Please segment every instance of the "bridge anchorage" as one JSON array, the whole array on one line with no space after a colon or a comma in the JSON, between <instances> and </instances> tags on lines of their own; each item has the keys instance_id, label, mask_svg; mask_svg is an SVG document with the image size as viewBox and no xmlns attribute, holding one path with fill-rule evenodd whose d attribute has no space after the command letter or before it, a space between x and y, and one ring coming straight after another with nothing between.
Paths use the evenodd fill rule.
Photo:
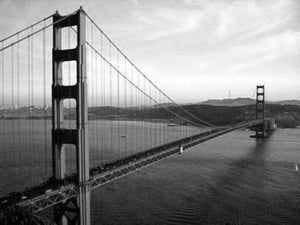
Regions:
<instances>
[{"instance_id":1,"label":"bridge anchorage","mask_svg":"<svg viewBox=\"0 0 300 225\"><path fill-rule=\"evenodd\" d=\"M0 210L18 206L34 214L46 209L53 208L54 221L58 224L73 224L90 225L90 192L95 189L111 182L176 154L181 154L189 148L203 142L236 130L244 128L253 128L256 134L251 137L264 138L271 131L275 129L275 121L270 118L265 118L265 91L264 86L256 86L256 106L255 110L256 118L248 118L253 114L248 114L238 122L220 126L213 125L200 119L183 107L178 105L146 77L108 37L88 15L81 7L80 9L66 16L62 16L57 12L48 18L54 19L51 23L23 38L17 37L17 41L6 45L2 42L2 65L4 69L4 51L11 48L11 59L19 48L19 42L28 39L28 64L33 63L32 43L34 35L43 32L48 28L53 28L52 65L52 86L51 99L52 141L51 146L52 176L45 181L5 195L0 198ZM113 133L112 127L108 133L104 128L106 121L110 121L110 127L116 126L116 138L118 150L126 150L130 134L127 130L127 123L134 119L138 120L133 130L135 132L132 139L142 138L143 143L132 142L131 148L140 145L135 151L123 154L118 153L117 157L97 161L92 165L89 155L95 152L100 145L95 146L91 144L100 138L103 143L110 138L111 148L113 152ZM63 101L68 99L76 100L73 114L75 121L75 128L65 128L65 107ZM63 64L71 61L76 62L76 68L73 72L76 77L76 83L65 85L66 72L63 68ZM74 145L73 159L76 169L73 173L66 175L66 145ZM3 102L2 116L0 122L6 123L6 113L11 112L9 122L21 115L17 109L13 110L16 91L13 87L11 108L5 111ZM63 48L64 38L63 29L68 29L76 33L76 46L72 48ZM94 44L93 36L87 41L87 21L91 22L91 33L96 32L92 29L98 30L100 34L100 42ZM113 91L113 74L117 87L116 98L111 94L105 96L105 90ZM97 78L88 84L89 76L93 75L96 70L101 85L97 86ZM100 124L102 135L93 132L91 128L95 124ZM29 110L29 127L32 120L32 109L29 103L23 110ZM32 66L28 65L28 82L33 80ZM88 60L87 48L99 58ZM92 114L96 119L88 124L89 120L88 113ZM93 93L102 100L101 104L93 99ZM99 109L111 115L99 116ZM95 65L87 72L88 61ZM125 63L123 67L119 66L121 56ZM167 115L166 118L154 117L158 114ZM176 134L170 138L164 132L168 132ZM92 93L92 102L89 98L89 91L95 89ZM110 85L105 85L104 78L110 80ZM112 59L113 48L117 57ZM125 131L118 129L121 125L125 127ZM133 78L133 70L137 75L136 79ZM117 126L113 122L113 118L118 121ZM43 114L46 120L46 106ZM120 104L122 97L125 105ZM102 51L106 45L108 51ZM127 72L131 66L131 74ZM123 88L123 96L119 95ZM34 92L29 90L29 96ZM154 122L149 119L152 115ZM12 70L12 77L16 74ZM124 120L123 125L118 122ZM162 124L156 122L163 120ZM119 140L123 141L122 147ZM0 74L4 77L4 71ZM96 159L100 155L94 155ZM98 70L98 63L101 70ZM44 62L44 72L46 67ZM111 105L107 106L109 101Z\"/></svg>"}]
</instances>

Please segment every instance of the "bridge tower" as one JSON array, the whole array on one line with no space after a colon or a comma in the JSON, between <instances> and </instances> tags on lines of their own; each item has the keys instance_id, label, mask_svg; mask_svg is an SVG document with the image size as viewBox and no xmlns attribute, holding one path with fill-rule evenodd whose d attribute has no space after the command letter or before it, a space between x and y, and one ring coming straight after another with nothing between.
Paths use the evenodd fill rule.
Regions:
<instances>
[{"instance_id":1,"label":"bridge tower","mask_svg":"<svg viewBox=\"0 0 300 225\"><path fill-rule=\"evenodd\" d=\"M258 138L264 138L265 136L265 90L264 85L257 85L256 90L256 118L257 120L261 120L264 122L256 127L256 132L255 137Z\"/></svg>"},{"instance_id":2,"label":"bridge tower","mask_svg":"<svg viewBox=\"0 0 300 225\"><path fill-rule=\"evenodd\" d=\"M76 198L72 201L76 208L79 218L79 224L84 225L90 224L90 191L87 182L89 179L89 156L88 133L87 93L86 60L86 49L85 40L86 36L85 23L86 14L81 7L76 13L63 20L64 16L61 16L57 11L53 18L53 53L52 51L53 63L52 106L52 159L53 179L57 182L65 180L65 156L64 145L69 144L74 145L76 149L76 167L78 175L76 182L77 182L79 195L76 202ZM76 102L76 129L66 129L63 127L64 121L64 111L63 100L73 98ZM77 44L75 48L71 49L62 49L62 28L76 26L77 30ZM76 61L76 84L72 85L63 85L63 75L62 64L69 61ZM58 206L54 210L54 215L61 215L60 211L64 208L64 204L71 203L67 202ZM57 218L59 224L66 224L66 218Z\"/></svg>"}]
</instances>

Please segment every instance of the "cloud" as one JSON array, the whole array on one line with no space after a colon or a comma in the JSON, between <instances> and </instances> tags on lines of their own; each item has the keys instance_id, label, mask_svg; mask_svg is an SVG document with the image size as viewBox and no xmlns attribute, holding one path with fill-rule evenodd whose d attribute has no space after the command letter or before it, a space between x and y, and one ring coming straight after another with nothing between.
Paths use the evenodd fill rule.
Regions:
<instances>
[{"instance_id":1,"label":"cloud","mask_svg":"<svg viewBox=\"0 0 300 225\"><path fill-rule=\"evenodd\" d=\"M295 50L300 48L300 31L287 31L282 33L274 35L269 36L261 39L253 43L249 43L248 45L240 46L235 48L235 52L237 53L236 57L240 57L244 58L242 63L236 63L232 68L232 72L239 72L243 70L251 68L260 66L273 61L276 59L283 58L283 64L286 57L293 56L300 56Z\"/></svg>"},{"instance_id":2,"label":"cloud","mask_svg":"<svg viewBox=\"0 0 300 225\"><path fill-rule=\"evenodd\" d=\"M129 0L129 3L130 1L133 5L138 6L139 4L139 0Z\"/></svg>"},{"instance_id":3,"label":"cloud","mask_svg":"<svg viewBox=\"0 0 300 225\"><path fill-rule=\"evenodd\" d=\"M222 93L226 93L233 81L235 86L252 86L261 81L268 82L275 87L276 82L281 85L282 81L281 77L284 73L284 79L293 80L293 84L300 83L299 73L300 69L297 63L300 59L299 53L300 45L299 35L300 1L290 0L266 0L262 1L252 0L185 0L167 1L155 0L151 1L141 0L105 1L87 0L83 4L86 11L117 45L121 49L145 72L164 90L168 93L174 93L172 97L188 101L193 97L186 93L190 92L195 96L203 96L207 93L213 93L217 89ZM62 2L57 0L48 0L44 1L32 0L28 3L10 0L1 0L0 15L0 33L5 36L18 30L31 23L52 13L57 9L63 14L67 13L79 7L83 0L67 0ZM285 82L286 91L291 88L290 83ZM292 94L300 98L299 91ZM275 90L273 98L277 98ZM170 80L175 85L169 85ZM197 84L202 85L202 91Z\"/></svg>"},{"instance_id":4,"label":"cloud","mask_svg":"<svg viewBox=\"0 0 300 225\"><path fill-rule=\"evenodd\" d=\"M171 36L194 31L198 28L201 22L203 15L195 10L191 10L171 8L162 7L160 8L156 8L152 10L148 11L136 11L135 16L140 23L142 27L146 28L146 32L145 36L144 41L154 41L163 38L169 37Z\"/></svg>"},{"instance_id":5,"label":"cloud","mask_svg":"<svg viewBox=\"0 0 300 225\"><path fill-rule=\"evenodd\" d=\"M263 3L252 0L247 1L236 1L231 4L224 5L223 2L216 6L216 10L219 10L219 21L216 27L216 37L221 40L239 37L249 38L275 29L285 25L289 20L291 16L290 12L292 5L290 1L282 0L278 1L274 1Z\"/></svg>"}]
</instances>

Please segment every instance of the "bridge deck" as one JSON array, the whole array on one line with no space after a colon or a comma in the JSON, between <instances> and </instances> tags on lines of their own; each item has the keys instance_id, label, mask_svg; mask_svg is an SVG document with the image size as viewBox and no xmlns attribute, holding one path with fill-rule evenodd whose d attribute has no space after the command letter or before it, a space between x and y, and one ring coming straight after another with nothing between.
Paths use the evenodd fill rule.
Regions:
<instances>
[{"instance_id":1,"label":"bridge deck","mask_svg":"<svg viewBox=\"0 0 300 225\"><path fill-rule=\"evenodd\" d=\"M161 160L178 153L181 145L184 151L185 150L200 143L222 135L238 129L256 126L262 123L262 120L256 120L248 122L241 123L228 127L220 127L166 144L143 152L105 165L101 167L97 167L90 169L90 173L91 177L88 183L91 189L94 189L122 177L132 173L138 170ZM19 193L12 193L0 199L0 209L6 208L10 206L15 205L28 208L34 212L37 212L67 200L76 196L78 192L78 189L76 185L75 186L77 174L69 177L64 181L52 183L50 179L49 182L42 184L38 186Z\"/></svg>"}]
</instances>

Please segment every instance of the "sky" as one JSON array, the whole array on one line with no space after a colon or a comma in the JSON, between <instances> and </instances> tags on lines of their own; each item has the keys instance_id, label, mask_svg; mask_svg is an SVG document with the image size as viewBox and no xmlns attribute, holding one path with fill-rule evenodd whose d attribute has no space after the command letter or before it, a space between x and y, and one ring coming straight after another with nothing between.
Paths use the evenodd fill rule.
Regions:
<instances>
[{"instance_id":1,"label":"sky","mask_svg":"<svg viewBox=\"0 0 300 225\"><path fill-rule=\"evenodd\" d=\"M63 15L72 12L81 6L133 62L159 87L177 102L182 103L200 102L209 99L219 99L228 98L229 92L231 98L242 97L251 97L257 84L264 84L266 88L267 100L276 101L290 99L300 99L300 0L294 0L150 0L89 0L85 1L69 0L0 0L0 39L5 37L53 13L57 10Z\"/></svg>"}]
</instances>

